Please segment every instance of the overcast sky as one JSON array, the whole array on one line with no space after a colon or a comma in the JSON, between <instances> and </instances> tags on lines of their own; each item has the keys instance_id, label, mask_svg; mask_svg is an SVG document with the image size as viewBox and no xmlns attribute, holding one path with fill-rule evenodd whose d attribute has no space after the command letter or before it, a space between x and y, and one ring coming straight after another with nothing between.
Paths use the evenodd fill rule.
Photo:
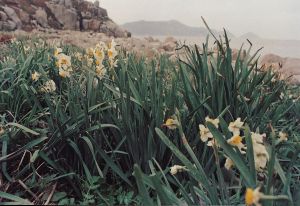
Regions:
<instances>
[{"instance_id":1,"label":"overcast sky","mask_svg":"<svg viewBox=\"0 0 300 206\"><path fill-rule=\"evenodd\" d=\"M122 24L128 22L140 20L170 20L174 19L191 26L203 26L200 16L203 16L211 27L220 31L223 27L238 36L248 32L253 32L260 36L265 38L286 39L296 39L300 40L300 0L100 0L100 6L106 8L110 17L117 23Z\"/></svg>"}]
</instances>

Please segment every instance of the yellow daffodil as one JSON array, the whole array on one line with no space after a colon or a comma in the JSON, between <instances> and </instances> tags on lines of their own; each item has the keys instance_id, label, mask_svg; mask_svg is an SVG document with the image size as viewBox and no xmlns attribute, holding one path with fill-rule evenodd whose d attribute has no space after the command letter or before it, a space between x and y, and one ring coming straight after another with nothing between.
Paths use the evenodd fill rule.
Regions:
<instances>
[{"instance_id":1,"label":"yellow daffodil","mask_svg":"<svg viewBox=\"0 0 300 206\"><path fill-rule=\"evenodd\" d=\"M172 130L177 128L179 125L179 124L178 120L170 118L168 119L167 119L165 123L162 125L165 126L170 129L172 129Z\"/></svg>"},{"instance_id":2,"label":"yellow daffodil","mask_svg":"<svg viewBox=\"0 0 300 206\"><path fill-rule=\"evenodd\" d=\"M109 58L110 59L114 59L117 55L118 53L116 49L114 48L110 49L109 49L107 54Z\"/></svg>"},{"instance_id":3,"label":"yellow daffodil","mask_svg":"<svg viewBox=\"0 0 300 206\"><path fill-rule=\"evenodd\" d=\"M95 49L94 51L94 55L95 59L96 59L102 62L105 56L105 54L103 50L101 49Z\"/></svg>"},{"instance_id":4,"label":"yellow daffodil","mask_svg":"<svg viewBox=\"0 0 300 206\"><path fill-rule=\"evenodd\" d=\"M279 134L279 139L280 143L282 141L287 141L288 139L288 134L284 132L280 131Z\"/></svg>"},{"instance_id":5,"label":"yellow daffodil","mask_svg":"<svg viewBox=\"0 0 300 206\"><path fill-rule=\"evenodd\" d=\"M211 119L211 118L207 116L205 119L206 122L210 122L211 123L217 128L219 127L218 123L219 125L219 119Z\"/></svg>"},{"instance_id":6,"label":"yellow daffodil","mask_svg":"<svg viewBox=\"0 0 300 206\"><path fill-rule=\"evenodd\" d=\"M247 148L245 146L242 142L242 137L238 135L236 135L226 141L229 143L229 144L238 148L242 154L246 153L246 152L242 150Z\"/></svg>"},{"instance_id":7,"label":"yellow daffodil","mask_svg":"<svg viewBox=\"0 0 300 206\"><path fill-rule=\"evenodd\" d=\"M229 131L233 133L233 135L240 135L240 130L242 127L244 123L244 122L241 121L241 118L237 118L234 122L230 122L228 127Z\"/></svg>"},{"instance_id":8,"label":"yellow daffodil","mask_svg":"<svg viewBox=\"0 0 300 206\"><path fill-rule=\"evenodd\" d=\"M226 158L225 164L224 167L228 170L229 170L233 167L234 163L230 158Z\"/></svg>"},{"instance_id":9,"label":"yellow daffodil","mask_svg":"<svg viewBox=\"0 0 300 206\"><path fill-rule=\"evenodd\" d=\"M209 138L213 138L213 135L212 134L207 127L206 128L203 124L199 124L199 128L200 138L203 142L206 142Z\"/></svg>"},{"instance_id":10,"label":"yellow daffodil","mask_svg":"<svg viewBox=\"0 0 300 206\"><path fill-rule=\"evenodd\" d=\"M53 80L49 80L46 82L45 83L41 88L40 91L46 93L50 93L55 91L56 89L56 85L54 81Z\"/></svg>"},{"instance_id":11,"label":"yellow daffodil","mask_svg":"<svg viewBox=\"0 0 300 206\"><path fill-rule=\"evenodd\" d=\"M263 193L259 192L260 188L259 187L253 190L252 188L247 188L245 196L245 202L247 206L252 205L261 206L261 204L259 202L262 197L263 197Z\"/></svg>"},{"instance_id":12,"label":"yellow daffodil","mask_svg":"<svg viewBox=\"0 0 300 206\"><path fill-rule=\"evenodd\" d=\"M170 173L173 175L175 175L179 172L187 171L187 168L185 166L175 165L170 168Z\"/></svg>"},{"instance_id":13,"label":"yellow daffodil","mask_svg":"<svg viewBox=\"0 0 300 206\"><path fill-rule=\"evenodd\" d=\"M34 81L38 81L39 77L40 79L40 74L38 72L34 71L31 75L32 80Z\"/></svg>"}]
</instances>

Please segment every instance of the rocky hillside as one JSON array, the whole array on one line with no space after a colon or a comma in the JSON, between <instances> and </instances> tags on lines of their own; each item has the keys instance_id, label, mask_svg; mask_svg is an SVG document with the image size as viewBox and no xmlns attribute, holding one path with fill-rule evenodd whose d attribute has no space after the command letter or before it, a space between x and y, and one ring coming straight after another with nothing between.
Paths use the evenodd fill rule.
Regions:
<instances>
[{"instance_id":1,"label":"rocky hillside","mask_svg":"<svg viewBox=\"0 0 300 206\"><path fill-rule=\"evenodd\" d=\"M99 6L99 0L93 3L83 0L0 0L0 30L5 31L23 30L28 31L46 29L89 31L104 33L109 36L120 37L129 37L130 33L120 27L109 18L106 10Z\"/></svg>"}]
</instances>

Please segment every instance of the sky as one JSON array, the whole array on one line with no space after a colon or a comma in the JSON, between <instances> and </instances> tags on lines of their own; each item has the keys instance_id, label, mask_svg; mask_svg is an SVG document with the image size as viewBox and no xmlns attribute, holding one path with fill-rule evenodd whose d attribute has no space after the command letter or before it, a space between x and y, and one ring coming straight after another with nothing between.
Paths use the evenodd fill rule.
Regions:
<instances>
[{"instance_id":1,"label":"sky","mask_svg":"<svg viewBox=\"0 0 300 206\"><path fill-rule=\"evenodd\" d=\"M248 32L252 32L263 38L280 39L295 39L300 40L300 0L100 0L100 6L108 10L108 14L116 23L121 24L134 21L143 20L155 21L166 20L177 20L185 24L192 26L204 26L200 16L205 18L210 27L219 30L226 29L237 36L239 36Z\"/></svg>"}]
</instances>

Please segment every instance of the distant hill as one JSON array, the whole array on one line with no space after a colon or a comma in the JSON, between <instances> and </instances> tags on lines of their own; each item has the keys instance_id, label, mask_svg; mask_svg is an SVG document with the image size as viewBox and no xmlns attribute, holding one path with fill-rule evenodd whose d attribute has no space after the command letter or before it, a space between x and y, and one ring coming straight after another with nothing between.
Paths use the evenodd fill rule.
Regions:
<instances>
[{"instance_id":1,"label":"distant hill","mask_svg":"<svg viewBox=\"0 0 300 206\"><path fill-rule=\"evenodd\" d=\"M250 40L261 39L259 36L254 33L250 32L246 33L239 37L241 39L249 39Z\"/></svg>"},{"instance_id":2,"label":"distant hill","mask_svg":"<svg viewBox=\"0 0 300 206\"><path fill-rule=\"evenodd\" d=\"M140 35L161 36L205 36L208 34L208 30L204 27L194 27L186 25L180 22L175 20L165 21L148 21L140 20L142 21L138 21L122 24L124 25L120 25L125 29L129 31L134 35ZM221 33L213 29L214 33L218 34ZM230 33L227 34L231 37L234 36Z\"/></svg>"}]
</instances>

